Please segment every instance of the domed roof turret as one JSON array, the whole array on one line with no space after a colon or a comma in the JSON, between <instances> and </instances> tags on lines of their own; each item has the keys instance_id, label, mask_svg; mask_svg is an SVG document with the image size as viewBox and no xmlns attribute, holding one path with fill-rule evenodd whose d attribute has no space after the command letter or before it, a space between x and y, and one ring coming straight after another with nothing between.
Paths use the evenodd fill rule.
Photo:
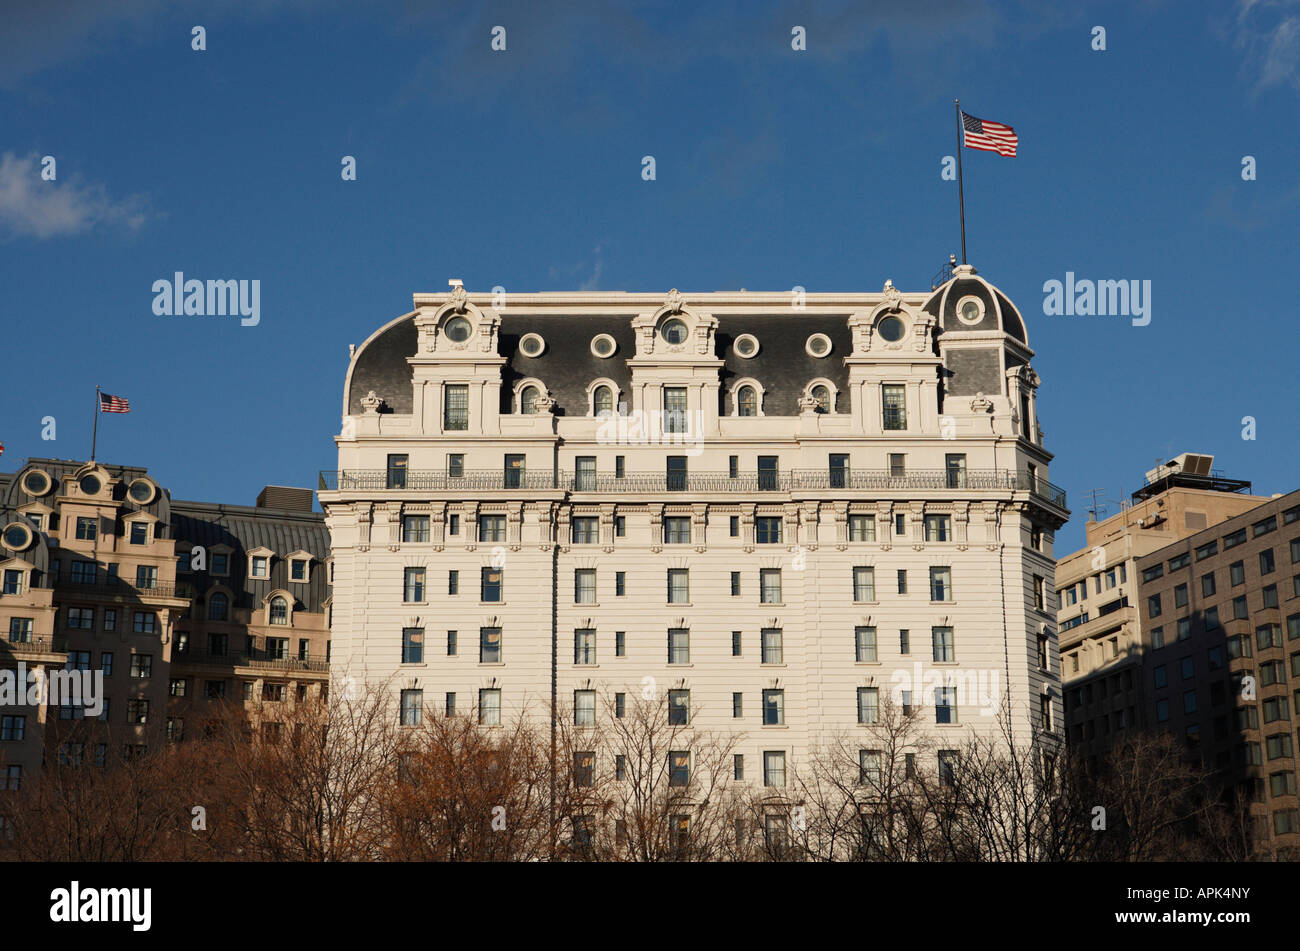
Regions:
<instances>
[{"instance_id":1,"label":"domed roof turret","mask_svg":"<svg viewBox=\"0 0 1300 951\"><path fill-rule=\"evenodd\" d=\"M1027 346L1027 339L1023 320L1018 310L1000 290L978 275L975 268L969 265L958 265L953 272L953 277L935 291L922 307L923 311L935 317L943 333L955 332L1000 330Z\"/></svg>"}]
</instances>

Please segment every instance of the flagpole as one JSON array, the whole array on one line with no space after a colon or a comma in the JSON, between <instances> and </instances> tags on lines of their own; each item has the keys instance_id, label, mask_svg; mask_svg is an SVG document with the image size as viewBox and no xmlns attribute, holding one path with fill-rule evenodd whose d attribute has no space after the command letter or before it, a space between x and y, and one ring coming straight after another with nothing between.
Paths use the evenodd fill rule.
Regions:
<instances>
[{"instance_id":1,"label":"flagpole","mask_svg":"<svg viewBox=\"0 0 1300 951\"><path fill-rule=\"evenodd\" d=\"M962 261L963 266L967 263L964 212L964 187L962 169L962 132L961 111L959 105L959 100L954 99L955 104L957 127L957 150L958 164L959 202L961 229L961 239Z\"/></svg>"},{"instance_id":2,"label":"flagpole","mask_svg":"<svg viewBox=\"0 0 1300 951\"><path fill-rule=\"evenodd\" d=\"M97 385L96 390L94 423L93 427L91 461L95 461L97 436L97 427L98 417L100 413L100 386Z\"/></svg>"}]
</instances>

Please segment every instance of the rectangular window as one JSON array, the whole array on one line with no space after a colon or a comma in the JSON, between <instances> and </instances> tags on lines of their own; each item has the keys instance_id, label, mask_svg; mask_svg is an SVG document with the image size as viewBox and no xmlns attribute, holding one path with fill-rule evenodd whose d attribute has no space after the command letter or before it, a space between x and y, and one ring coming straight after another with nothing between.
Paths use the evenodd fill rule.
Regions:
<instances>
[{"instance_id":1,"label":"rectangular window","mask_svg":"<svg viewBox=\"0 0 1300 951\"><path fill-rule=\"evenodd\" d=\"M760 569L760 587L761 593L760 602L776 604L782 602L782 574L780 568Z\"/></svg>"},{"instance_id":2,"label":"rectangular window","mask_svg":"<svg viewBox=\"0 0 1300 951\"><path fill-rule=\"evenodd\" d=\"M1201 580L1202 596L1207 598L1213 596L1216 592L1215 577L1213 571L1202 576Z\"/></svg>"},{"instance_id":3,"label":"rectangular window","mask_svg":"<svg viewBox=\"0 0 1300 951\"><path fill-rule=\"evenodd\" d=\"M857 626L855 630L855 655L857 663L874 663L878 662L877 641L877 632L875 627Z\"/></svg>"},{"instance_id":4,"label":"rectangular window","mask_svg":"<svg viewBox=\"0 0 1300 951\"><path fill-rule=\"evenodd\" d=\"M447 648L446 650L447 656L456 656L458 647L458 635L456 630L447 630Z\"/></svg>"},{"instance_id":5,"label":"rectangular window","mask_svg":"<svg viewBox=\"0 0 1300 951\"><path fill-rule=\"evenodd\" d=\"M156 632L157 615L151 612L133 612L133 633L141 633L152 634Z\"/></svg>"},{"instance_id":6,"label":"rectangular window","mask_svg":"<svg viewBox=\"0 0 1300 951\"><path fill-rule=\"evenodd\" d=\"M501 719L501 692L499 688L487 689L479 689L479 725L492 726L500 725Z\"/></svg>"},{"instance_id":7,"label":"rectangular window","mask_svg":"<svg viewBox=\"0 0 1300 951\"><path fill-rule=\"evenodd\" d=\"M682 628L668 629L668 664L686 664L690 662L689 647L689 630Z\"/></svg>"},{"instance_id":8,"label":"rectangular window","mask_svg":"<svg viewBox=\"0 0 1300 951\"><path fill-rule=\"evenodd\" d=\"M1161 599L1161 594L1155 594L1148 597L1148 614L1150 618L1155 618L1161 616L1162 612Z\"/></svg>"},{"instance_id":9,"label":"rectangular window","mask_svg":"<svg viewBox=\"0 0 1300 951\"><path fill-rule=\"evenodd\" d=\"M596 569L574 569L574 602L581 604L594 604L597 600L596 596L597 586Z\"/></svg>"},{"instance_id":10,"label":"rectangular window","mask_svg":"<svg viewBox=\"0 0 1300 951\"><path fill-rule=\"evenodd\" d=\"M572 518L572 541L576 544L596 544L600 541L598 535L599 525L599 518L595 516L583 516Z\"/></svg>"},{"instance_id":11,"label":"rectangular window","mask_svg":"<svg viewBox=\"0 0 1300 951\"><path fill-rule=\"evenodd\" d=\"M577 456L575 460L574 491L594 491L596 487L596 458L589 456Z\"/></svg>"},{"instance_id":12,"label":"rectangular window","mask_svg":"<svg viewBox=\"0 0 1300 951\"><path fill-rule=\"evenodd\" d=\"M152 673L152 655L148 654L134 654L131 656L130 671L129 676L134 679L147 679L151 677Z\"/></svg>"},{"instance_id":13,"label":"rectangular window","mask_svg":"<svg viewBox=\"0 0 1300 951\"><path fill-rule=\"evenodd\" d=\"M483 542L504 542L506 538L506 515L480 515L478 521L478 541Z\"/></svg>"},{"instance_id":14,"label":"rectangular window","mask_svg":"<svg viewBox=\"0 0 1300 951\"><path fill-rule=\"evenodd\" d=\"M908 590L907 577L907 569L898 569L896 574L897 578L897 593L901 595L906 595Z\"/></svg>"},{"instance_id":15,"label":"rectangular window","mask_svg":"<svg viewBox=\"0 0 1300 951\"><path fill-rule=\"evenodd\" d=\"M690 755L688 751L670 751L668 755L669 773L669 786L676 788L684 787L689 785L690 775Z\"/></svg>"},{"instance_id":16,"label":"rectangular window","mask_svg":"<svg viewBox=\"0 0 1300 951\"><path fill-rule=\"evenodd\" d=\"M96 566L95 562L75 560L71 564L71 569L70 580L72 584L94 584L96 580Z\"/></svg>"},{"instance_id":17,"label":"rectangular window","mask_svg":"<svg viewBox=\"0 0 1300 951\"><path fill-rule=\"evenodd\" d=\"M510 489L523 487L525 471L525 456L521 454L505 454L503 464L503 482L504 488Z\"/></svg>"},{"instance_id":18,"label":"rectangular window","mask_svg":"<svg viewBox=\"0 0 1300 951\"><path fill-rule=\"evenodd\" d=\"M934 692L936 709L935 720L936 724L947 724L956 723L956 687L937 687Z\"/></svg>"},{"instance_id":19,"label":"rectangular window","mask_svg":"<svg viewBox=\"0 0 1300 951\"><path fill-rule=\"evenodd\" d=\"M904 629L899 631L900 649L900 653L907 656L910 652L910 634L908 630Z\"/></svg>"},{"instance_id":20,"label":"rectangular window","mask_svg":"<svg viewBox=\"0 0 1300 951\"><path fill-rule=\"evenodd\" d=\"M731 596L735 597L740 595L741 591L741 573L738 571L732 571L730 574L730 582Z\"/></svg>"},{"instance_id":21,"label":"rectangular window","mask_svg":"<svg viewBox=\"0 0 1300 951\"><path fill-rule=\"evenodd\" d=\"M574 690L574 726L594 726L596 717L596 707L595 703L596 695L594 690Z\"/></svg>"},{"instance_id":22,"label":"rectangular window","mask_svg":"<svg viewBox=\"0 0 1300 951\"><path fill-rule=\"evenodd\" d=\"M732 655L737 657L742 656L742 631L732 631Z\"/></svg>"},{"instance_id":23,"label":"rectangular window","mask_svg":"<svg viewBox=\"0 0 1300 951\"><path fill-rule=\"evenodd\" d=\"M687 433L687 391L686 387L667 386L663 388L663 433Z\"/></svg>"},{"instance_id":24,"label":"rectangular window","mask_svg":"<svg viewBox=\"0 0 1300 951\"><path fill-rule=\"evenodd\" d=\"M874 724L878 722L879 689L874 687L858 687L857 692L857 719L859 724Z\"/></svg>"},{"instance_id":25,"label":"rectangular window","mask_svg":"<svg viewBox=\"0 0 1300 951\"><path fill-rule=\"evenodd\" d=\"M448 534L455 536L460 534L460 515L456 513L450 513L448 516Z\"/></svg>"},{"instance_id":26,"label":"rectangular window","mask_svg":"<svg viewBox=\"0 0 1300 951\"><path fill-rule=\"evenodd\" d=\"M23 572L13 569L5 569L3 576L3 587L0 592L6 595L19 594L23 593Z\"/></svg>"},{"instance_id":27,"label":"rectangular window","mask_svg":"<svg viewBox=\"0 0 1300 951\"><path fill-rule=\"evenodd\" d=\"M952 601L953 597L950 567L930 567L930 596L932 601Z\"/></svg>"},{"instance_id":28,"label":"rectangular window","mask_svg":"<svg viewBox=\"0 0 1300 951\"><path fill-rule=\"evenodd\" d=\"M782 540L782 527L783 519L779 517L762 516L755 518L755 539L758 544L779 544Z\"/></svg>"},{"instance_id":29,"label":"rectangular window","mask_svg":"<svg viewBox=\"0 0 1300 951\"><path fill-rule=\"evenodd\" d=\"M778 457L774 456L758 456L757 460L758 468L758 490L776 490L780 488Z\"/></svg>"},{"instance_id":30,"label":"rectangular window","mask_svg":"<svg viewBox=\"0 0 1300 951\"><path fill-rule=\"evenodd\" d=\"M687 569L667 569L667 602L671 604L689 604L689 574Z\"/></svg>"},{"instance_id":31,"label":"rectangular window","mask_svg":"<svg viewBox=\"0 0 1300 951\"><path fill-rule=\"evenodd\" d=\"M876 538L876 526L874 516L866 515L849 515L848 520L849 542L874 542Z\"/></svg>"},{"instance_id":32,"label":"rectangular window","mask_svg":"<svg viewBox=\"0 0 1300 951\"><path fill-rule=\"evenodd\" d=\"M966 454L945 454L946 487L951 489L967 487Z\"/></svg>"},{"instance_id":33,"label":"rectangular window","mask_svg":"<svg viewBox=\"0 0 1300 951\"><path fill-rule=\"evenodd\" d=\"M615 694L615 699L614 710L616 718L624 718L626 710L626 693L619 692Z\"/></svg>"},{"instance_id":34,"label":"rectangular window","mask_svg":"<svg viewBox=\"0 0 1300 951\"><path fill-rule=\"evenodd\" d=\"M11 617L9 624L9 639L11 643L31 643L34 622L34 618Z\"/></svg>"},{"instance_id":35,"label":"rectangular window","mask_svg":"<svg viewBox=\"0 0 1300 951\"><path fill-rule=\"evenodd\" d=\"M618 630L615 634L615 657L621 657L626 656L626 633Z\"/></svg>"},{"instance_id":36,"label":"rectangular window","mask_svg":"<svg viewBox=\"0 0 1300 951\"><path fill-rule=\"evenodd\" d=\"M615 458L615 478L620 479L625 478L625 456L621 455L617 455Z\"/></svg>"},{"instance_id":37,"label":"rectangular window","mask_svg":"<svg viewBox=\"0 0 1300 951\"><path fill-rule=\"evenodd\" d=\"M761 664L783 664L783 630L779 628L764 628L761 632ZM739 632L734 632L735 636L733 647L739 647Z\"/></svg>"},{"instance_id":38,"label":"rectangular window","mask_svg":"<svg viewBox=\"0 0 1300 951\"><path fill-rule=\"evenodd\" d=\"M68 629L93 629L95 609L91 608L72 607L68 609L65 625Z\"/></svg>"},{"instance_id":39,"label":"rectangular window","mask_svg":"<svg viewBox=\"0 0 1300 951\"><path fill-rule=\"evenodd\" d=\"M906 454L902 453L888 453L889 474L891 479L903 479L906 475Z\"/></svg>"},{"instance_id":40,"label":"rectangular window","mask_svg":"<svg viewBox=\"0 0 1300 951\"><path fill-rule=\"evenodd\" d=\"M425 598L425 568L406 568L404 572L404 602L423 602Z\"/></svg>"},{"instance_id":41,"label":"rectangular window","mask_svg":"<svg viewBox=\"0 0 1300 951\"><path fill-rule=\"evenodd\" d=\"M743 719L743 694L740 692L732 692L732 703L733 711L732 715L734 719Z\"/></svg>"},{"instance_id":42,"label":"rectangular window","mask_svg":"<svg viewBox=\"0 0 1300 951\"><path fill-rule=\"evenodd\" d=\"M1247 600L1245 595L1233 599L1232 605L1233 607L1233 619L1248 619Z\"/></svg>"},{"instance_id":43,"label":"rectangular window","mask_svg":"<svg viewBox=\"0 0 1300 951\"><path fill-rule=\"evenodd\" d=\"M459 570L450 570L448 573L448 585L447 587L448 595L458 595L459 591Z\"/></svg>"},{"instance_id":44,"label":"rectangular window","mask_svg":"<svg viewBox=\"0 0 1300 951\"><path fill-rule=\"evenodd\" d=\"M481 602L503 602L503 569L491 567L481 567Z\"/></svg>"},{"instance_id":45,"label":"rectangular window","mask_svg":"<svg viewBox=\"0 0 1300 951\"><path fill-rule=\"evenodd\" d=\"M1245 542L1247 538L1247 533L1245 527L1239 530L1223 537L1223 549L1227 550Z\"/></svg>"},{"instance_id":46,"label":"rectangular window","mask_svg":"<svg viewBox=\"0 0 1300 951\"><path fill-rule=\"evenodd\" d=\"M423 628L412 627L402 629L402 663L424 663L423 648L424 633Z\"/></svg>"},{"instance_id":47,"label":"rectangular window","mask_svg":"<svg viewBox=\"0 0 1300 951\"><path fill-rule=\"evenodd\" d=\"M97 518L93 517L77 517L75 529L75 537L80 540L95 540L97 533Z\"/></svg>"},{"instance_id":48,"label":"rectangular window","mask_svg":"<svg viewBox=\"0 0 1300 951\"><path fill-rule=\"evenodd\" d=\"M690 694L689 690L678 689L668 691L668 726L686 726L689 721L689 714Z\"/></svg>"},{"instance_id":49,"label":"rectangular window","mask_svg":"<svg viewBox=\"0 0 1300 951\"><path fill-rule=\"evenodd\" d=\"M735 538L740 536L740 521L739 516L729 516L729 537Z\"/></svg>"},{"instance_id":50,"label":"rectangular window","mask_svg":"<svg viewBox=\"0 0 1300 951\"><path fill-rule=\"evenodd\" d=\"M587 666L596 664L596 630L589 628L575 629L574 636L574 661L575 665Z\"/></svg>"},{"instance_id":51,"label":"rectangular window","mask_svg":"<svg viewBox=\"0 0 1300 951\"><path fill-rule=\"evenodd\" d=\"M770 787L784 787L786 784L785 753L781 751L764 751L764 785Z\"/></svg>"},{"instance_id":52,"label":"rectangular window","mask_svg":"<svg viewBox=\"0 0 1300 951\"><path fill-rule=\"evenodd\" d=\"M1187 583L1178 584L1174 589L1174 605L1176 609L1187 606L1189 593Z\"/></svg>"},{"instance_id":53,"label":"rectangular window","mask_svg":"<svg viewBox=\"0 0 1300 951\"><path fill-rule=\"evenodd\" d=\"M664 517L663 522L663 539L666 544L689 544L691 540L691 517Z\"/></svg>"},{"instance_id":54,"label":"rectangular window","mask_svg":"<svg viewBox=\"0 0 1300 951\"><path fill-rule=\"evenodd\" d=\"M142 522L134 522L130 524L130 544L137 545L144 545L148 543L149 533L149 527L148 523Z\"/></svg>"},{"instance_id":55,"label":"rectangular window","mask_svg":"<svg viewBox=\"0 0 1300 951\"><path fill-rule=\"evenodd\" d=\"M853 570L853 602L870 602L875 600L874 579L874 569L869 566L855 566Z\"/></svg>"},{"instance_id":56,"label":"rectangular window","mask_svg":"<svg viewBox=\"0 0 1300 951\"><path fill-rule=\"evenodd\" d=\"M498 627L480 627L480 663L489 664L501 663L502 659L502 629Z\"/></svg>"},{"instance_id":57,"label":"rectangular window","mask_svg":"<svg viewBox=\"0 0 1300 951\"><path fill-rule=\"evenodd\" d=\"M882 428L886 431L902 431L907 429L905 398L905 387L900 384L882 384Z\"/></svg>"},{"instance_id":58,"label":"rectangular window","mask_svg":"<svg viewBox=\"0 0 1300 951\"><path fill-rule=\"evenodd\" d=\"M955 662L954 632L952 626L932 626L933 662Z\"/></svg>"},{"instance_id":59,"label":"rectangular window","mask_svg":"<svg viewBox=\"0 0 1300 951\"><path fill-rule=\"evenodd\" d=\"M626 595L626 572L622 571L615 571L615 595L621 597Z\"/></svg>"},{"instance_id":60,"label":"rectangular window","mask_svg":"<svg viewBox=\"0 0 1300 951\"><path fill-rule=\"evenodd\" d=\"M614 519L615 537L626 537L626 517L618 514Z\"/></svg>"},{"instance_id":61,"label":"rectangular window","mask_svg":"<svg viewBox=\"0 0 1300 951\"><path fill-rule=\"evenodd\" d=\"M849 483L849 456L845 454L830 454L828 468L830 488L847 488Z\"/></svg>"},{"instance_id":62,"label":"rectangular window","mask_svg":"<svg viewBox=\"0 0 1300 951\"><path fill-rule=\"evenodd\" d=\"M468 384L446 384L444 388L443 428L447 431L468 431L469 414L468 401Z\"/></svg>"},{"instance_id":63,"label":"rectangular window","mask_svg":"<svg viewBox=\"0 0 1300 951\"><path fill-rule=\"evenodd\" d=\"M1046 594L1044 577L1035 575L1033 577L1033 595L1035 608L1040 611L1046 611Z\"/></svg>"},{"instance_id":64,"label":"rectangular window","mask_svg":"<svg viewBox=\"0 0 1300 951\"><path fill-rule=\"evenodd\" d=\"M688 484L688 475L687 456L667 456L666 461L666 490L671 491L686 491Z\"/></svg>"},{"instance_id":65,"label":"rectangular window","mask_svg":"<svg viewBox=\"0 0 1300 951\"><path fill-rule=\"evenodd\" d=\"M924 540L928 542L946 542L952 539L951 527L951 517L947 515L926 515L924 519Z\"/></svg>"}]
</instances>

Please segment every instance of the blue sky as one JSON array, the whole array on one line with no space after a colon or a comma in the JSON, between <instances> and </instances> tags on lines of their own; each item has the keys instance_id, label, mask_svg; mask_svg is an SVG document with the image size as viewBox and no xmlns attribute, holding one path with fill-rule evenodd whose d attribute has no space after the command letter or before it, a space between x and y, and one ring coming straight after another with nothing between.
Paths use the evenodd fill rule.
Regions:
<instances>
[{"instance_id":1,"label":"blue sky","mask_svg":"<svg viewBox=\"0 0 1300 951\"><path fill-rule=\"evenodd\" d=\"M1293 399L1300 74L1300 3L986 3L937 0L893 3L483 4L78 0L6 10L0 51L0 319L5 329L0 425L6 471L28 456L86 457L96 383L131 400L132 414L102 419L99 458L148 466L176 497L251 504L262 484L310 485L333 461L347 348L456 276L472 291L589 289L878 291L886 280L920 291L958 244L956 183L941 180L942 158L955 153L954 96L974 115L1014 125L1021 138L1017 159L965 151L969 260L1021 306L1041 377L1040 416L1075 518L1058 539L1058 553L1080 546L1088 489L1118 501L1160 457L1198 450L1263 494L1296 489ZM179 270L192 277L260 279L262 322L154 316L152 283ZM1137 328L1126 318L1044 316L1044 281L1077 277L1152 281L1152 323ZM357 157L357 182L340 180L341 156ZM40 181L42 156L57 158L57 181ZM506 27L506 52L490 50L492 26ZM807 28L807 51L791 50L792 26ZM641 157L655 156L657 180L641 180ZM57 418L57 440L40 439L43 416ZM207 50L191 50L193 25L205 26ZM1242 181L1245 155L1255 156L1257 180ZM1106 28L1106 50L1092 50L1093 26ZM1256 418L1256 439L1242 439L1244 416Z\"/></svg>"}]
</instances>

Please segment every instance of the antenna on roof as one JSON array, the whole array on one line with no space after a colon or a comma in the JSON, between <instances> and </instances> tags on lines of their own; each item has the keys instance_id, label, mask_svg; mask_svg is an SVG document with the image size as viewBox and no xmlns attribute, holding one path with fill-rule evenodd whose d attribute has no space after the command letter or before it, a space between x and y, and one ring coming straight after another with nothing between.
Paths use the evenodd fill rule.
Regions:
<instances>
[{"instance_id":1,"label":"antenna on roof","mask_svg":"<svg viewBox=\"0 0 1300 951\"><path fill-rule=\"evenodd\" d=\"M1094 521L1100 521L1106 510L1106 500L1098 498L1098 493L1104 493L1108 490L1104 488L1095 488L1088 493L1092 496L1093 505L1087 510L1092 516Z\"/></svg>"}]
</instances>

